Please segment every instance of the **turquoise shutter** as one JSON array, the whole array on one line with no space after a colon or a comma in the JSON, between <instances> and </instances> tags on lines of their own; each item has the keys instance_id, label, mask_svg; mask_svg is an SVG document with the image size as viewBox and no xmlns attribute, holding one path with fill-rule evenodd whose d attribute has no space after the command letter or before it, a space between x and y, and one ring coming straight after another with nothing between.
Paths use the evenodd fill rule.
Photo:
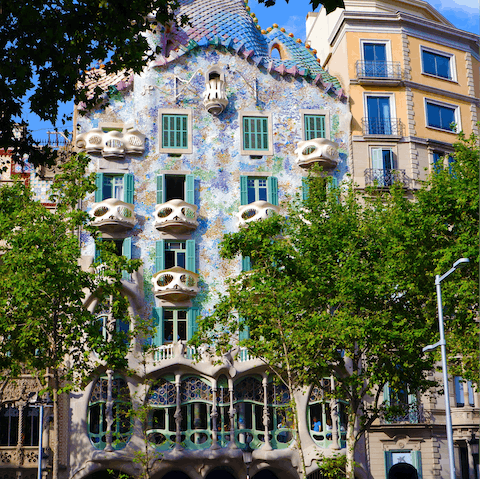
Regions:
<instances>
[{"instance_id":1,"label":"turquoise shutter","mask_svg":"<svg viewBox=\"0 0 480 479\"><path fill-rule=\"evenodd\" d=\"M103 173L97 173L96 176L95 183L96 187L95 196L95 202L97 203L102 201L103 199Z\"/></svg>"},{"instance_id":2,"label":"turquoise shutter","mask_svg":"<svg viewBox=\"0 0 480 479\"><path fill-rule=\"evenodd\" d=\"M163 345L164 340L163 337L163 307L153 307L153 318L152 325L155 329L153 336L153 345L157 347Z\"/></svg>"},{"instance_id":3,"label":"turquoise shutter","mask_svg":"<svg viewBox=\"0 0 480 479\"><path fill-rule=\"evenodd\" d=\"M157 175L156 180L156 202L157 204L161 204L165 202L164 197L164 176L166 175Z\"/></svg>"},{"instance_id":4,"label":"turquoise shutter","mask_svg":"<svg viewBox=\"0 0 480 479\"><path fill-rule=\"evenodd\" d=\"M247 205L248 203L248 177L246 176L240 176L240 199L241 205Z\"/></svg>"},{"instance_id":5,"label":"turquoise shutter","mask_svg":"<svg viewBox=\"0 0 480 479\"><path fill-rule=\"evenodd\" d=\"M383 394L383 400L385 405L389 406L390 404L390 388L388 383L386 383L384 387Z\"/></svg>"},{"instance_id":6,"label":"turquoise shutter","mask_svg":"<svg viewBox=\"0 0 480 479\"><path fill-rule=\"evenodd\" d=\"M186 190L185 201L193 205L194 203L194 175L190 174L191 175L186 175L185 179L186 185Z\"/></svg>"},{"instance_id":7,"label":"turquoise shutter","mask_svg":"<svg viewBox=\"0 0 480 479\"><path fill-rule=\"evenodd\" d=\"M309 192L309 179L305 177L303 178L302 179L302 201L304 201L304 202L308 200Z\"/></svg>"},{"instance_id":8,"label":"turquoise shutter","mask_svg":"<svg viewBox=\"0 0 480 479\"><path fill-rule=\"evenodd\" d=\"M129 238L125 238L123 241L122 248L122 255L126 257L129 261L132 257L132 239L130 236ZM131 277L131 274L126 271L122 271L122 279L129 281Z\"/></svg>"},{"instance_id":9,"label":"turquoise shutter","mask_svg":"<svg viewBox=\"0 0 480 479\"><path fill-rule=\"evenodd\" d=\"M421 455L421 451L417 450L413 451L411 451L412 461L412 465L416 468L418 476L418 479L422 479L422 468Z\"/></svg>"},{"instance_id":10,"label":"turquoise shutter","mask_svg":"<svg viewBox=\"0 0 480 479\"><path fill-rule=\"evenodd\" d=\"M124 202L131 204L135 203L134 202L134 178L133 174L127 173L129 174L125 174L123 179L124 185Z\"/></svg>"},{"instance_id":11,"label":"turquoise shutter","mask_svg":"<svg viewBox=\"0 0 480 479\"><path fill-rule=\"evenodd\" d=\"M385 475L385 478L388 479L388 473L389 471L392 466L392 456L390 452L386 451L384 453Z\"/></svg>"},{"instance_id":12,"label":"turquoise shutter","mask_svg":"<svg viewBox=\"0 0 480 479\"><path fill-rule=\"evenodd\" d=\"M101 254L100 250L95 243L94 258L94 262L98 262L101 261ZM96 243L101 243L102 239L100 238L99 237L96 241Z\"/></svg>"},{"instance_id":13,"label":"turquoise shutter","mask_svg":"<svg viewBox=\"0 0 480 479\"><path fill-rule=\"evenodd\" d=\"M156 253L155 261L156 273L165 269L165 241L163 240L160 240L156 241L156 249L155 251Z\"/></svg>"},{"instance_id":14,"label":"turquoise shutter","mask_svg":"<svg viewBox=\"0 0 480 479\"><path fill-rule=\"evenodd\" d=\"M267 201L273 205L278 205L278 181L276 177L268 177L267 180Z\"/></svg>"},{"instance_id":15,"label":"turquoise shutter","mask_svg":"<svg viewBox=\"0 0 480 479\"><path fill-rule=\"evenodd\" d=\"M308 140L318 138L325 138L325 116L321 115L304 115L304 122L305 140Z\"/></svg>"},{"instance_id":16,"label":"turquoise shutter","mask_svg":"<svg viewBox=\"0 0 480 479\"><path fill-rule=\"evenodd\" d=\"M195 251L195 240L187 240L186 243L186 269L195 273L196 272Z\"/></svg>"},{"instance_id":17,"label":"turquoise shutter","mask_svg":"<svg viewBox=\"0 0 480 479\"><path fill-rule=\"evenodd\" d=\"M251 261L249 256L243 256L242 259L242 271L250 271L251 269Z\"/></svg>"},{"instance_id":18,"label":"turquoise shutter","mask_svg":"<svg viewBox=\"0 0 480 479\"><path fill-rule=\"evenodd\" d=\"M383 169L383 164L382 149L380 148L373 148L371 149L372 161L372 168L375 169Z\"/></svg>"},{"instance_id":19,"label":"turquoise shutter","mask_svg":"<svg viewBox=\"0 0 480 479\"><path fill-rule=\"evenodd\" d=\"M193 336L197 329L197 318L199 314L199 308L189 308L188 312L187 313L187 340L191 340Z\"/></svg>"},{"instance_id":20,"label":"turquoise shutter","mask_svg":"<svg viewBox=\"0 0 480 479\"><path fill-rule=\"evenodd\" d=\"M239 339L240 341L249 339L249 330L248 326L244 324L243 326L243 330L239 331ZM245 323L244 318L239 318L239 324Z\"/></svg>"}]
</instances>

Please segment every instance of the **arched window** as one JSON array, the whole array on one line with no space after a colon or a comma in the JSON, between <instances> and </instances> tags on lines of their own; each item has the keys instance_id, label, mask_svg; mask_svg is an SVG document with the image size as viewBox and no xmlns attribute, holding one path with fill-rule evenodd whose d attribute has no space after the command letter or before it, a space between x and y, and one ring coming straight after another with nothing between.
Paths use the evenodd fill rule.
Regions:
<instances>
[{"instance_id":1,"label":"arched window","mask_svg":"<svg viewBox=\"0 0 480 479\"><path fill-rule=\"evenodd\" d=\"M217 439L221 446L225 447L230 440L230 417L229 413L230 407L230 399L228 382L227 377L223 375L218 378L217 385Z\"/></svg>"},{"instance_id":2,"label":"arched window","mask_svg":"<svg viewBox=\"0 0 480 479\"><path fill-rule=\"evenodd\" d=\"M129 440L131 433L131 421L128 412L130 408L130 399L128 385L122 377L117 377L112 380L113 419L112 430L112 447L117 450L123 448ZM88 431L91 442L98 449L104 449L107 443L107 415L106 410L107 400L108 380L106 377L102 377L97 380L90 396L88 416Z\"/></svg>"},{"instance_id":3,"label":"arched window","mask_svg":"<svg viewBox=\"0 0 480 479\"><path fill-rule=\"evenodd\" d=\"M243 379L234 385L234 401L236 412L236 423L235 428L236 440L238 447L244 447L248 442L253 449L261 447L265 440L265 427L263 423L264 403L264 390L261 379L262 378L251 376Z\"/></svg>"},{"instance_id":4,"label":"arched window","mask_svg":"<svg viewBox=\"0 0 480 479\"><path fill-rule=\"evenodd\" d=\"M213 397L211 384L206 380L202 378L191 376L182 380L180 393L181 395L181 410L182 420L181 425L182 435L182 439L187 449L204 449L210 447L212 439L211 413L212 411Z\"/></svg>"},{"instance_id":5,"label":"arched window","mask_svg":"<svg viewBox=\"0 0 480 479\"><path fill-rule=\"evenodd\" d=\"M271 444L274 449L280 449L288 447L293 438L292 430L293 424L292 411L290 405L290 395L287 387L282 384L278 385L274 383L269 383L267 391L267 399L269 411L269 430L271 433Z\"/></svg>"},{"instance_id":6,"label":"arched window","mask_svg":"<svg viewBox=\"0 0 480 479\"><path fill-rule=\"evenodd\" d=\"M332 431L333 427L332 418L331 401L325 398L321 388L315 386L311 391L307 413L307 419L310 429L311 436L317 445L324 448L329 446L332 442ZM343 448L346 432L347 418L345 408L345 403L342 401L335 401L336 406L337 420L336 429L338 433L338 437ZM330 387L330 379L325 379L325 388Z\"/></svg>"},{"instance_id":7,"label":"arched window","mask_svg":"<svg viewBox=\"0 0 480 479\"><path fill-rule=\"evenodd\" d=\"M167 450L174 447L176 439L176 424L174 415L176 411L176 388L173 376L166 376L161 378L152 385L147 396L147 407L151 408L149 419L149 428L146 432L148 440L158 448L156 449Z\"/></svg>"}]
</instances>

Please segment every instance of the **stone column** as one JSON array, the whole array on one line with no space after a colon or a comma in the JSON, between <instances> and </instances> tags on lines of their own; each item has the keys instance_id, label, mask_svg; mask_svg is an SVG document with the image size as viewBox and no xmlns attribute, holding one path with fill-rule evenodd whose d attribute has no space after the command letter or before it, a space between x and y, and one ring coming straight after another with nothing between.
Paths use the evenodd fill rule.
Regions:
<instances>
[{"instance_id":1,"label":"stone column","mask_svg":"<svg viewBox=\"0 0 480 479\"><path fill-rule=\"evenodd\" d=\"M174 415L175 419L176 427L176 440L175 449L183 449L181 445L181 423L182 419L181 408L181 377L180 373L175 375L176 397L176 410Z\"/></svg>"},{"instance_id":2,"label":"stone column","mask_svg":"<svg viewBox=\"0 0 480 479\"><path fill-rule=\"evenodd\" d=\"M106 434L106 445L105 450L110 452L114 450L112 445L113 439L112 430L112 426L114 421L113 412L113 396L112 392L113 384L113 370L107 370L107 398L105 411L106 417L106 423L107 427Z\"/></svg>"},{"instance_id":3,"label":"stone column","mask_svg":"<svg viewBox=\"0 0 480 479\"><path fill-rule=\"evenodd\" d=\"M338 411L339 405L338 401L334 399L331 399L330 404L331 417L332 425L332 449L340 449L339 442L338 426L339 422L339 415ZM335 383L333 375L330 380L331 390L333 392L335 388ZM325 429L326 431L326 426Z\"/></svg>"},{"instance_id":4,"label":"stone column","mask_svg":"<svg viewBox=\"0 0 480 479\"><path fill-rule=\"evenodd\" d=\"M264 397L263 421L264 427L264 435L265 437L264 446L261 448L267 450L272 450L269 437L269 421L274 419L269 417L268 404L268 380L265 374L262 381Z\"/></svg>"},{"instance_id":5,"label":"stone column","mask_svg":"<svg viewBox=\"0 0 480 479\"><path fill-rule=\"evenodd\" d=\"M212 385L213 401L211 415L210 413L212 428L212 440L211 449L217 449L220 447L218 443L217 422L218 415L217 402L217 382L214 377L212 380Z\"/></svg>"},{"instance_id":6,"label":"stone column","mask_svg":"<svg viewBox=\"0 0 480 479\"><path fill-rule=\"evenodd\" d=\"M230 435L229 448L236 448L235 439L235 412L234 405L234 390L233 379L229 377L228 382L229 389L230 407L229 411L230 423Z\"/></svg>"}]
</instances>

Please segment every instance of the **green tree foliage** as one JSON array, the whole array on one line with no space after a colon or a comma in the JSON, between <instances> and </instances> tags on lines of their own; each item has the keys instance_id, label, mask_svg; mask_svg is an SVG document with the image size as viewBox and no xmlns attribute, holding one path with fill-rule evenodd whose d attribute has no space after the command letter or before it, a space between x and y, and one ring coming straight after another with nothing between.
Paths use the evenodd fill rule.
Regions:
<instances>
[{"instance_id":1,"label":"green tree foliage","mask_svg":"<svg viewBox=\"0 0 480 479\"><path fill-rule=\"evenodd\" d=\"M164 24L174 20L174 11L178 4L177 0L63 0L59 1L45 0L20 1L3 0L0 6L0 118L0 148L13 147L19 159L28 154L30 163L36 165L46 162L51 163L55 155L53 151L35 149L30 133L15 139L13 133L15 124L22 121L22 109L27 100L30 110L44 120L56 122L59 103L74 99L92 104L97 102L100 91L89 101L86 96L86 90L79 87L85 79L88 69L96 62L104 63L107 74L128 69L138 74L157 52L150 50L143 32L150 30L151 20Z\"/></svg>"},{"instance_id":2,"label":"green tree foliage","mask_svg":"<svg viewBox=\"0 0 480 479\"><path fill-rule=\"evenodd\" d=\"M323 388L322 378L334 376L336 388L325 395L348 401L347 460L347 477L353 477L353 453L356 442L377 417L387 411L379 401L383 386L388 382L391 388L421 392L430 386L425 373L433 368L434 356L422 355L422 347L434 341L438 330L434 274L451 266L451 261L468 255L474 264L460 282L446 290L445 301L452 312L456 340L454 354L462 353L468 365L478 337L478 325L473 321L478 297L478 193L478 149L474 139L456 145L455 163L452 170L434 174L416 194L416 201L405 198L403 189L397 184L386 194L378 194L374 188L363 198L352 186L341 193L332 187L325 192L325 180L311 175L308 200L288 205L288 217L279 216L252 224L236 233L226 235L221 245L221 256L231 260L239 254L251 257L252 270L241 274L228 282L228 294L219 302L213 315L203 320L196 342L214 343L222 352L231 347L233 331L248 327L250 338L241 342L255 356L264 358L272 372L293 390L311 384Z\"/></svg>"}]
</instances>

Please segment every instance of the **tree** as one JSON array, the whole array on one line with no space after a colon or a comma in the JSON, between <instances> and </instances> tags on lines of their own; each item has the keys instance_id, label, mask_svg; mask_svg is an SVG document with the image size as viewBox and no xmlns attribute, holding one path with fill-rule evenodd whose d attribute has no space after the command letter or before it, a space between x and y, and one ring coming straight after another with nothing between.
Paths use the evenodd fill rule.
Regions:
<instances>
[{"instance_id":1,"label":"tree","mask_svg":"<svg viewBox=\"0 0 480 479\"><path fill-rule=\"evenodd\" d=\"M363 198L351 187L339 198L340 191L330 187L326 193L324 178L311 176L308 199L288 206L288 214L252 224L236 233L226 235L221 245L221 256L231 260L238 254L250 257L253 269L228 282L228 293L217 306L213 315L202 322L196 342L214 343L223 352L232 345L232 331L248 328L250 338L240 342L255 356L263 359L275 376L287 386L291 395L309 384L322 388L334 407L336 400L346 401L348 418L347 438L347 477L353 478L355 444L376 418L386 410L380 401L383 388L388 381L392 390L401 390L407 386L415 391L425 390L430 384L424 372L432 367L432 360L421 355L421 345L430 338L435 319L435 298L422 295L424 291L416 287L412 293L409 273L425 267L423 259L418 256L410 238L411 204L404 196L400 187L394 187L388 198L377 196ZM332 390L322 379L335 377L335 386Z\"/></svg>"},{"instance_id":2,"label":"tree","mask_svg":"<svg viewBox=\"0 0 480 479\"><path fill-rule=\"evenodd\" d=\"M82 270L79 265L80 245L75 232L80 225L96 234L95 230L88 225L88 214L77 208L79 200L95 189L93 176L84 176L89 157L75 154L63 167L52 186L50 200L56 204L55 211L50 211L35 199L29 187L20 182L0 187L0 238L2 238L0 262L0 369L2 377L17 378L22 371L50 379L45 386L52 391L54 423L54 462L53 477L56 479L58 471L58 395L74 386L72 379L82 380L90 374L97 365L91 358L91 350L96 351L98 358L111 368L126 368L126 354L129 347L124 336L110 334L113 324L107 325L108 333L105 337L95 315L84 308L85 292L95 292L101 304L107 302L111 316L118 320L129 321L125 298L120 293L121 268L131 272L138 267L138 260L130 261L107 253L104 260L106 264L104 275L100 277L91 272Z\"/></svg>"}]
</instances>

